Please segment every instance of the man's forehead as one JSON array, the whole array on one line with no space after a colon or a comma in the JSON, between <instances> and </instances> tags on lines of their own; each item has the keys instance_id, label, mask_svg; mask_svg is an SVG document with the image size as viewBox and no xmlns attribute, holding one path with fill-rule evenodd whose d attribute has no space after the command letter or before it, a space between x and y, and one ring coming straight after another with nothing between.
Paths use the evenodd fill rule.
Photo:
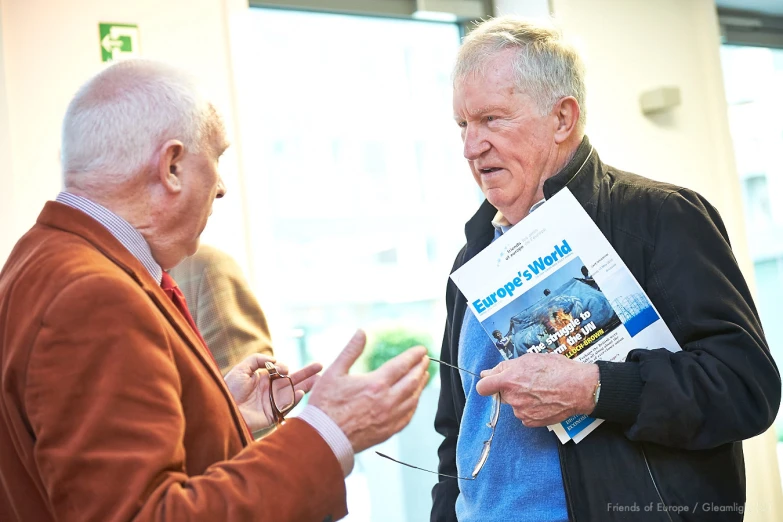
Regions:
<instances>
[{"instance_id":1,"label":"man's forehead","mask_svg":"<svg viewBox=\"0 0 783 522\"><path fill-rule=\"evenodd\" d=\"M230 142L224 130L220 129L215 137L213 141L215 149L218 154L224 153L230 146Z\"/></svg>"},{"instance_id":2,"label":"man's forehead","mask_svg":"<svg viewBox=\"0 0 783 522\"><path fill-rule=\"evenodd\" d=\"M230 144L225 126L223 122L220 120L216 122L213 132L213 142L215 146L222 149L226 149Z\"/></svg>"},{"instance_id":3,"label":"man's forehead","mask_svg":"<svg viewBox=\"0 0 783 522\"><path fill-rule=\"evenodd\" d=\"M479 116L491 113L502 113L506 112L510 109L507 104L488 104L484 105L475 107L467 107L466 111L468 116L473 116L471 117Z\"/></svg>"},{"instance_id":4,"label":"man's forehead","mask_svg":"<svg viewBox=\"0 0 783 522\"><path fill-rule=\"evenodd\" d=\"M228 139L225 124L221 114L212 103L209 103L209 117L208 130L210 142L214 148L218 153L222 153L229 147L230 143Z\"/></svg>"},{"instance_id":5,"label":"man's forehead","mask_svg":"<svg viewBox=\"0 0 783 522\"><path fill-rule=\"evenodd\" d=\"M499 88L488 84L485 88L455 89L453 101L455 114L459 114L465 117L478 117L493 113L498 114L505 114L513 111L523 100L516 96L514 89Z\"/></svg>"},{"instance_id":6,"label":"man's forehead","mask_svg":"<svg viewBox=\"0 0 783 522\"><path fill-rule=\"evenodd\" d=\"M466 89L455 86L453 102L455 114L459 114L468 117L478 117L493 113L500 115L515 112L531 101L529 96L512 84L506 85L488 82L482 85L475 85Z\"/></svg>"}]
</instances>

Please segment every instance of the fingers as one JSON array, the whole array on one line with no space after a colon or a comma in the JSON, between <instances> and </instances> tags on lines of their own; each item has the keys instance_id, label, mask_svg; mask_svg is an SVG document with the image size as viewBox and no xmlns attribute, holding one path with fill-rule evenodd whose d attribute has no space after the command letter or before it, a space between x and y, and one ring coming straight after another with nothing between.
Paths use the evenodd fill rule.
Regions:
<instances>
[{"instance_id":1,"label":"fingers","mask_svg":"<svg viewBox=\"0 0 783 522\"><path fill-rule=\"evenodd\" d=\"M389 391L389 395L393 397L398 396L406 397L413 393L418 395L426 384L429 376L427 371L429 364L429 360L425 358L420 360L419 364L404 374L400 379L393 383Z\"/></svg>"},{"instance_id":2,"label":"fingers","mask_svg":"<svg viewBox=\"0 0 783 522\"><path fill-rule=\"evenodd\" d=\"M481 371L479 376L482 378L486 377L502 372L506 368L508 361L502 361L493 368Z\"/></svg>"},{"instance_id":3,"label":"fingers","mask_svg":"<svg viewBox=\"0 0 783 522\"><path fill-rule=\"evenodd\" d=\"M305 395L306 392L302 390L296 390L295 395L295 402L294 400L295 405L299 403Z\"/></svg>"},{"instance_id":4,"label":"fingers","mask_svg":"<svg viewBox=\"0 0 783 522\"><path fill-rule=\"evenodd\" d=\"M425 347L417 346L407 350L385 363L373 373L377 374L381 379L390 384L398 381L411 371L418 365L424 365L424 371L429 363L429 359L426 357L427 352Z\"/></svg>"},{"instance_id":5,"label":"fingers","mask_svg":"<svg viewBox=\"0 0 783 522\"><path fill-rule=\"evenodd\" d=\"M289 375L292 381L295 386L321 371L323 367L320 363L311 363L303 368Z\"/></svg>"},{"instance_id":6,"label":"fingers","mask_svg":"<svg viewBox=\"0 0 783 522\"><path fill-rule=\"evenodd\" d=\"M368 434L359 435L357 444L352 443L357 452L384 441L407 426L415 413L423 388L427 385L429 375L426 371L429 362L421 361L421 364L417 366L395 384L382 396L383 400L378 403L376 407L381 409L384 413L373 420L373 425L367 428Z\"/></svg>"},{"instance_id":7,"label":"fingers","mask_svg":"<svg viewBox=\"0 0 783 522\"><path fill-rule=\"evenodd\" d=\"M490 396L501 391L502 390L502 386L505 382L505 377L502 373L507 369L508 361L503 361L491 369L485 370L480 373L481 377L476 385L476 391L483 396Z\"/></svg>"},{"instance_id":8,"label":"fingers","mask_svg":"<svg viewBox=\"0 0 783 522\"><path fill-rule=\"evenodd\" d=\"M347 374L351 367L362 353L366 342L366 334L361 330L357 330L331 366L324 373L340 375Z\"/></svg>"},{"instance_id":9,"label":"fingers","mask_svg":"<svg viewBox=\"0 0 783 522\"><path fill-rule=\"evenodd\" d=\"M317 383L321 376L317 374L312 375L296 384L295 385L295 390L304 392L302 394L310 392L314 385Z\"/></svg>"},{"instance_id":10,"label":"fingers","mask_svg":"<svg viewBox=\"0 0 783 522\"><path fill-rule=\"evenodd\" d=\"M269 361L270 362L275 363L276 360L274 356L258 353L253 353L237 364L237 367L242 367L243 371L248 373L252 373L259 369L265 369L265 362Z\"/></svg>"},{"instance_id":11,"label":"fingers","mask_svg":"<svg viewBox=\"0 0 783 522\"><path fill-rule=\"evenodd\" d=\"M414 393L407 394L403 400L397 405L397 419L393 423L395 426L394 433L396 433L403 429L410 421L413 416L418 405L421 393L428 382L429 375L427 373L423 373L416 388Z\"/></svg>"}]
</instances>

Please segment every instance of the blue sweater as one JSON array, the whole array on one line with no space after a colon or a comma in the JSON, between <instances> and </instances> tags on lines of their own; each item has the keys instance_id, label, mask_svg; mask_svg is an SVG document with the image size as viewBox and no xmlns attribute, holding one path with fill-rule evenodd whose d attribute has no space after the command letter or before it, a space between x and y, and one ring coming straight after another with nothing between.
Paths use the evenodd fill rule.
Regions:
<instances>
[{"instance_id":1,"label":"blue sweater","mask_svg":"<svg viewBox=\"0 0 783 522\"><path fill-rule=\"evenodd\" d=\"M475 480L459 480L460 493L456 502L456 512L459 522L545 522L568 521L567 508L559 461L556 436L545 428L526 428L514 415L510 406L503 403L488 460ZM491 416L492 398L479 396L475 391L476 377L461 371L462 383L466 398L456 450L458 474L462 477L469 477L479 459L484 441L489 438L491 431L486 425ZM492 368L504 359L468 307L460 335L458 366L476 373Z\"/></svg>"}]
</instances>

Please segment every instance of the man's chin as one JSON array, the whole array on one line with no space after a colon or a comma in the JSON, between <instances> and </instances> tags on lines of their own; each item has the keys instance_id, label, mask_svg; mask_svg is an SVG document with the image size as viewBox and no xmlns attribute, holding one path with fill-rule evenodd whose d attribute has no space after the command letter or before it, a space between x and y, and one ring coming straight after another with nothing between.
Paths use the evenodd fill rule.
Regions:
<instances>
[{"instance_id":1,"label":"man's chin","mask_svg":"<svg viewBox=\"0 0 783 522\"><path fill-rule=\"evenodd\" d=\"M489 190L484 193L486 198L492 206L498 210L503 216L513 224L515 224L527 215L529 206L523 210L524 204L519 199L511 198L508 194L501 191L495 191ZM533 204L528 202L528 205Z\"/></svg>"},{"instance_id":2,"label":"man's chin","mask_svg":"<svg viewBox=\"0 0 783 522\"><path fill-rule=\"evenodd\" d=\"M483 191L486 198L489 202L493 206L499 210L508 206L509 204L509 199L503 190L498 188L490 188Z\"/></svg>"},{"instance_id":3,"label":"man's chin","mask_svg":"<svg viewBox=\"0 0 783 522\"><path fill-rule=\"evenodd\" d=\"M201 236L197 237L193 244L191 246L187 253L187 257L194 255L197 251L200 245L200 237Z\"/></svg>"}]
</instances>

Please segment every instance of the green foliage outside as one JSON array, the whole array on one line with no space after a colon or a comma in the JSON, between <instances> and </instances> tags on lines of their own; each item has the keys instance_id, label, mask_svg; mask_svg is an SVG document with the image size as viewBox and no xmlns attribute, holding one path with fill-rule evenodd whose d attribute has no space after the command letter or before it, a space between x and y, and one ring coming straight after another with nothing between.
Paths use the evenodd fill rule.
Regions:
<instances>
[{"instance_id":1,"label":"green foliage outside","mask_svg":"<svg viewBox=\"0 0 783 522\"><path fill-rule=\"evenodd\" d=\"M425 333L398 328L374 332L368 340L365 362L369 371L375 370L394 357L412 347L420 345L426 347L429 357L436 357L432 349L432 337ZM432 363L428 369L430 376L427 384L438 371L438 364Z\"/></svg>"}]
</instances>

